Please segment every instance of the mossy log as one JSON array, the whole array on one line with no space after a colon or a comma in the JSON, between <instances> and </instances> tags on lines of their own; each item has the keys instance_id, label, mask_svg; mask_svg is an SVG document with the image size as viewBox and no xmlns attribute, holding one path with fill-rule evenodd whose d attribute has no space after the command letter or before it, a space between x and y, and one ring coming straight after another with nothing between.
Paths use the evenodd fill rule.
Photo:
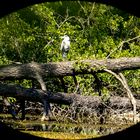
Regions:
<instances>
[{"instance_id":1,"label":"mossy log","mask_svg":"<svg viewBox=\"0 0 140 140\"><path fill-rule=\"evenodd\" d=\"M96 60L90 60L72 61L54 62L43 64L41 64L34 62L29 63L25 64L19 64L1 65L0 68L0 80L8 79L37 79L39 74L41 76L44 78L50 76L48 77L59 76L72 76L74 72L75 75L80 74L87 74L95 72L105 72L104 68L112 71L118 71L139 69L140 67L140 57L136 57L134 58L122 58L114 59Z\"/></svg>"}]
</instances>

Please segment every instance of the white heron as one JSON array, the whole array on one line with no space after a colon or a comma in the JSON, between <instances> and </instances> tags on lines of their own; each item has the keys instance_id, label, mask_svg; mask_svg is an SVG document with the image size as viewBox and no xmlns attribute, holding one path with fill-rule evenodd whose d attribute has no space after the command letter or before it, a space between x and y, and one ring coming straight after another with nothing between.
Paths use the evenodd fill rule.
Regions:
<instances>
[{"instance_id":1,"label":"white heron","mask_svg":"<svg viewBox=\"0 0 140 140\"><path fill-rule=\"evenodd\" d=\"M68 53L70 49L70 39L68 35L64 35L64 36L60 38L63 38L60 49L62 52L62 57L65 58L66 58Z\"/></svg>"}]
</instances>

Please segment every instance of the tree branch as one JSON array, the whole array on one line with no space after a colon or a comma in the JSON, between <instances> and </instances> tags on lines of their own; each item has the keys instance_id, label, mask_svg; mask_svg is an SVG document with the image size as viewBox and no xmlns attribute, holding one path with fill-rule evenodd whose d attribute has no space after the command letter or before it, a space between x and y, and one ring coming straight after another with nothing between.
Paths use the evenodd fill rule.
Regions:
<instances>
[{"instance_id":1,"label":"tree branch","mask_svg":"<svg viewBox=\"0 0 140 140\"><path fill-rule=\"evenodd\" d=\"M117 79L118 79L126 90L128 97L130 100L133 107L133 112L134 118L133 116L134 122L135 124L136 122L136 102L135 98L134 98L132 93L129 87L125 78L122 73L117 74L112 71L105 69L105 71L115 76L116 78Z\"/></svg>"},{"instance_id":2,"label":"tree branch","mask_svg":"<svg viewBox=\"0 0 140 140\"><path fill-rule=\"evenodd\" d=\"M125 41L123 41L117 46L119 47L117 47L112 51L111 52L106 58L108 59L110 56L120 48L122 47L124 43L127 43L134 40L138 38L140 38L140 36L136 36L136 37L129 39Z\"/></svg>"},{"instance_id":3,"label":"tree branch","mask_svg":"<svg viewBox=\"0 0 140 140\"><path fill-rule=\"evenodd\" d=\"M47 101L48 99L50 103L61 104L70 105L74 104L76 108L77 107L83 107L88 110L90 108L97 109L97 113L99 107L102 103L102 97L100 96L84 96L79 94L69 93L71 94L61 93L59 92L55 93L49 92L48 95L47 93L45 98L44 97L44 91L40 90L41 89L24 88L18 85L6 84L1 84L0 82L0 96L10 97L14 97L18 99L22 99L27 100L33 102L38 102L43 103L42 100L42 98L46 99ZM110 106L109 107L116 110L116 108L119 109L126 108L124 109L130 108L131 104L130 100L129 99L125 97L113 96L114 97L110 97L109 102L110 102ZM137 109L140 110L140 100L136 100Z\"/></svg>"},{"instance_id":4,"label":"tree branch","mask_svg":"<svg viewBox=\"0 0 140 140\"><path fill-rule=\"evenodd\" d=\"M25 64L16 64L6 65L0 66L0 80L2 80L9 79L7 80L14 79L34 79L38 80L41 79L37 76L39 75L43 78L55 76L72 76L73 74L73 69L75 73L75 75L82 74L88 74L94 72L105 72L104 69L107 69L113 71L119 71L128 70L139 69L140 67L140 57L135 57L133 58L120 58L116 59L98 60L91 60L69 61L57 62L53 62L45 64L41 64L34 62L29 63Z\"/></svg>"}]
</instances>

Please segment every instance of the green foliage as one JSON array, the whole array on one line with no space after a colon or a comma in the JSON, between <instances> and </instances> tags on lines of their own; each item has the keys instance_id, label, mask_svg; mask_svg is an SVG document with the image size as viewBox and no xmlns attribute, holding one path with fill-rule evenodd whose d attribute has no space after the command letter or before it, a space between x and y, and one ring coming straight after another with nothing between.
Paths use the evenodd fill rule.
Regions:
<instances>
[{"instance_id":1,"label":"green foliage","mask_svg":"<svg viewBox=\"0 0 140 140\"><path fill-rule=\"evenodd\" d=\"M16 99L12 97L7 97L8 101L11 103L15 103L16 101Z\"/></svg>"},{"instance_id":2,"label":"green foliage","mask_svg":"<svg viewBox=\"0 0 140 140\"><path fill-rule=\"evenodd\" d=\"M23 63L34 61L42 63L62 61L62 58L60 50L61 37L65 34L69 35L71 40L71 47L70 51L68 55L68 60L76 60L78 61L84 59L104 59L108 58L131 57L140 56L140 38L135 38L140 35L140 19L116 8L109 6L101 4L87 2L71 1L60 1L58 2L48 2L27 7L11 14L1 19L0 20L0 64L7 64L13 61L19 61ZM91 84L94 79L93 76L87 76L86 81L83 76L78 76L77 78L85 94L88 90L90 94L93 94L93 89L89 88ZM130 71L128 72L131 77L128 76L129 83L132 87L139 88L139 79L137 78L140 72L138 71ZM110 84L112 82L116 85L117 83L112 77L105 74L101 74L101 79L106 82ZM73 91L74 87L72 78L66 76L65 80L69 83L69 91ZM84 67L82 64L76 63L75 67L80 68L81 71L83 67L88 69L90 64L84 64ZM27 81L22 83L28 87L30 87L30 82L28 83ZM103 93L108 93L108 90L103 90ZM126 76L129 75L125 73Z\"/></svg>"}]
</instances>

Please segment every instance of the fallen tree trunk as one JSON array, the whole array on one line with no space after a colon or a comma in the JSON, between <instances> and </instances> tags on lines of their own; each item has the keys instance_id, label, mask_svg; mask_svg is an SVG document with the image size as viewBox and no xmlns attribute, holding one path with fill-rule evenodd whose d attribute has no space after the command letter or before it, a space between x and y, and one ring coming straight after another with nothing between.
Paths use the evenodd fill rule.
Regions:
<instances>
[{"instance_id":1,"label":"fallen tree trunk","mask_svg":"<svg viewBox=\"0 0 140 140\"><path fill-rule=\"evenodd\" d=\"M20 87L22 86L14 85L0 84L0 96L7 96L14 97L18 99L23 99L28 100L34 102L42 102L42 98L46 98L50 103L63 104L68 105L72 105L76 107L80 107L88 110L89 109L98 110L100 105L102 104L106 106L105 102L103 102L100 96L84 96L77 94L69 93L52 93L48 92L48 94L44 94L44 91L43 91L39 89L31 89ZM130 98L125 97L113 96L108 100L109 104L106 104L112 109L127 109L125 110L132 108L132 105L129 99ZM138 110L140 110L140 100L136 100L137 111ZM44 97L45 96L47 97Z\"/></svg>"},{"instance_id":2,"label":"fallen tree trunk","mask_svg":"<svg viewBox=\"0 0 140 140\"><path fill-rule=\"evenodd\" d=\"M133 58L121 58L115 59L97 60L86 60L76 61L58 62L53 62L45 64L41 64L34 62L33 62L26 64L16 64L6 65L0 66L0 80L9 79L37 79L39 74L41 76L44 78L50 76L50 77L55 76L72 76L74 71L74 73L75 75L80 74L87 74L95 72L105 72L104 69L106 69L114 71L119 71L135 69L139 69L140 67L140 57L137 57Z\"/></svg>"}]
</instances>

